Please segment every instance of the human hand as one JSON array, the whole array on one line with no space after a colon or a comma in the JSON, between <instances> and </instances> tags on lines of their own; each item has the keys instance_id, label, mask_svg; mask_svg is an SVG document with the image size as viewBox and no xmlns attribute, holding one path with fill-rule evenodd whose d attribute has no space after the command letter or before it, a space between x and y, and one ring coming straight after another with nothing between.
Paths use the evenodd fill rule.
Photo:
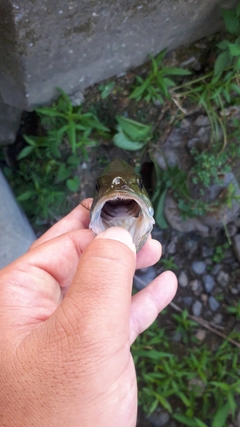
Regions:
<instances>
[{"instance_id":1,"label":"human hand","mask_svg":"<svg viewBox=\"0 0 240 427\"><path fill-rule=\"evenodd\" d=\"M150 238L136 257L130 234L124 229L112 228L94 238L91 231L87 229L89 221L89 212L80 205L60 221L32 245L28 253L0 271L0 426L5 427L95 427L132 427L136 425L137 402L137 391L135 371L129 347L137 336L153 322L157 315L172 299L176 290L176 279L172 272L166 272L159 276L146 288L131 297L133 275L136 267L145 267L156 263L160 256L161 245ZM84 202L90 206L92 200L88 199Z\"/></svg>"}]
</instances>

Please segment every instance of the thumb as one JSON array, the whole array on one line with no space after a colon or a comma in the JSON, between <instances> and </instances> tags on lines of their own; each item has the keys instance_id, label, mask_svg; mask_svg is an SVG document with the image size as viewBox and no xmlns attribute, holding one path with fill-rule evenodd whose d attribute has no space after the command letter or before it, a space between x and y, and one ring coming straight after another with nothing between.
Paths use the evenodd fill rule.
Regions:
<instances>
[{"instance_id":1,"label":"thumb","mask_svg":"<svg viewBox=\"0 0 240 427\"><path fill-rule=\"evenodd\" d=\"M136 263L136 251L130 233L123 228L113 227L99 234L83 253L80 259L76 273L72 283L60 307L56 312L56 316L64 314L65 323L64 327L66 334L74 335L74 339L69 342L75 347L71 350L76 351L76 346L83 345L83 340L87 339L89 345L97 344L101 340L105 347L108 342L113 351L125 344L129 339L129 326L132 284Z\"/></svg>"}]
</instances>

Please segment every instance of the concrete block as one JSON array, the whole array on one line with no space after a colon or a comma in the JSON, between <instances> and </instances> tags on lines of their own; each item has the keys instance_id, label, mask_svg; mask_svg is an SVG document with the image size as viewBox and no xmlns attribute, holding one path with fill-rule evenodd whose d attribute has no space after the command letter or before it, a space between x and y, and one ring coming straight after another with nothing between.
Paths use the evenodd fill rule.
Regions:
<instances>
[{"instance_id":1,"label":"concrete block","mask_svg":"<svg viewBox=\"0 0 240 427\"><path fill-rule=\"evenodd\" d=\"M4 267L26 252L36 238L34 233L25 215L16 202L14 196L1 171L0 172L0 269Z\"/></svg>"},{"instance_id":2,"label":"concrete block","mask_svg":"<svg viewBox=\"0 0 240 427\"><path fill-rule=\"evenodd\" d=\"M214 32L221 27L220 6L230 8L238 2L234 0L134 0L130 2L126 0L91 0L57 0L30 1L26 0L1 0L0 11L0 92L5 103L21 109L29 109L48 102L56 96L55 87L62 87L69 95L105 78L124 72L128 69L145 61L148 53L155 54L165 48L172 49Z\"/></svg>"}]
</instances>

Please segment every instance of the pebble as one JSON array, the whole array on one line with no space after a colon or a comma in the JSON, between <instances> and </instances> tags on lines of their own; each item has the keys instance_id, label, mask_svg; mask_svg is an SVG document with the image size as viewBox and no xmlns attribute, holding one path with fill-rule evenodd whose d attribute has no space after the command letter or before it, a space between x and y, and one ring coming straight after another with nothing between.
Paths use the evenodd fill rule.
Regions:
<instances>
[{"instance_id":1,"label":"pebble","mask_svg":"<svg viewBox=\"0 0 240 427\"><path fill-rule=\"evenodd\" d=\"M187 275L185 271L182 271L178 277L178 282L181 287L186 287L188 284L188 279Z\"/></svg>"},{"instance_id":2,"label":"pebble","mask_svg":"<svg viewBox=\"0 0 240 427\"><path fill-rule=\"evenodd\" d=\"M189 390L194 390L195 394L200 397L204 392L206 386L203 381L199 378L195 377L196 378L191 378L188 383L188 386Z\"/></svg>"},{"instance_id":3,"label":"pebble","mask_svg":"<svg viewBox=\"0 0 240 427\"><path fill-rule=\"evenodd\" d=\"M193 299L191 296L185 296L187 297L183 297L182 300L185 306L186 305L188 307L190 307L192 305Z\"/></svg>"},{"instance_id":4,"label":"pebble","mask_svg":"<svg viewBox=\"0 0 240 427\"><path fill-rule=\"evenodd\" d=\"M203 303L207 302L208 298L208 295L204 294L202 294L201 297L201 299Z\"/></svg>"},{"instance_id":5,"label":"pebble","mask_svg":"<svg viewBox=\"0 0 240 427\"><path fill-rule=\"evenodd\" d=\"M203 245L202 248L202 257L204 258L208 258L212 256L213 254L213 249L214 248Z\"/></svg>"},{"instance_id":6,"label":"pebble","mask_svg":"<svg viewBox=\"0 0 240 427\"><path fill-rule=\"evenodd\" d=\"M155 427L161 427L166 425L166 423L168 423L170 419L170 416L168 412L161 410L161 408L159 408L149 416L149 420L152 424Z\"/></svg>"},{"instance_id":7,"label":"pebble","mask_svg":"<svg viewBox=\"0 0 240 427\"><path fill-rule=\"evenodd\" d=\"M230 289L230 291L232 294L233 295L238 295L239 292L238 289L233 287L233 288Z\"/></svg>"},{"instance_id":8,"label":"pebble","mask_svg":"<svg viewBox=\"0 0 240 427\"><path fill-rule=\"evenodd\" d=\"M196 300L193 305L192 307L192 311L193 315L199 317L201 315L202 309L202 303L200 301Z\"/></svg>"},{"instance_id":9,"label":"pebble","mask_svg":"<svg viewBox=\"0 0 240 427\"><path fill-rule=\"evenodd\" d=\"M193 292L194 292L198 291L201 285L201 284L200 280L196 279L194 280L192 280L189 285L190 285L191 288Z\"/></svg>"},{"instance_id":10,"label":"pebble","mask_svg":"<svg viewBox=\"0 0 240 427\"><path fill-rule=\"evenodd\" d=\"M215 314L213 318L213 322L216 324L221 324L222 322L223 317L222 314L218 313L216 314Z\"/></svg>"},{"instance_id":11,"label":"pebble","mask_svg":"<svg viewBox=\"0 0 240 427\"><path fill-rule=\"evenodd\" d=\"M198 329L195 335L195 336L199 341L203 341L206 337L206 330L204 329Z\"/></svg>"},{"instance_id":12,"label":"pebble","mask_svg":"<svg viewBox=\"0 0 240 427\"><path fill-rule=\"evenodd\" d=\"M219 264L215 264L212 269L211 272L213 275L217 275L218 274L222 267L223 266Z\"/></svg>"},{"instance_id":13,"label":"pebble","mask_svg":"<svg viewBox=\"0 0 240 427\"><path fill-rule=\"evenodd\" d=\"M168 254L173 255L176 253L177 249L177 245L178 239L176 235L171 241L167 247L167 250Z\"/></svg>"},{"instance_id":14,"label":"pebble","mask_svg":"<svg viewBox=\"0 0 240 427\"><path fill-rule=\"evenodd\" d=\"M206 269L206 263L202 261L194 261L192 264L192 269L196 274L200 275L204 273L205 273Z\"/></svg>"},{"instance_id":15,"label":"pebble","mask_svg":"<svg viewBox=\"0 0 240 427\"><path fill-rule=\"evenodd\" d=\"M199 115L195 121L194 123L195 125L200 127L205 126L209 126L210 122L209 124L209 120L207 116L203 115Z\"/></svg>"},{"instance_id":16,"label":"pebble","mask_svg":"<svg viewBox=\"0 0 240 427\"><path fill-rule=\"evenodd\" d=\"M210 293L213 289L215 284L215 282L212 276L207 274L205 275L204 275L202 279L203 279L204 288L206 292L206 293Z\"/></svg>"},{"instance_id":17,"label":"pebble","mask_svg":"<svg viewBox=\"0 0 240 427\"><path fill-rule=\"evenodd\" d=\"M216 297L210 296L208 299L209 306L212 311L216 311L220 306L219 302L214 298Z\"/></svg>"},{"instance_id":18,"label":"pebble","mask_svg":"<svg viewBox=\"0 0 240 427\"><path fill-rule=\"evenodd\" d=\"M225 272L222 270L218 273L217 277L217 281L222 287L226 287L228 285L229 281L229 274Z\"/></svg>"}]
</instances>

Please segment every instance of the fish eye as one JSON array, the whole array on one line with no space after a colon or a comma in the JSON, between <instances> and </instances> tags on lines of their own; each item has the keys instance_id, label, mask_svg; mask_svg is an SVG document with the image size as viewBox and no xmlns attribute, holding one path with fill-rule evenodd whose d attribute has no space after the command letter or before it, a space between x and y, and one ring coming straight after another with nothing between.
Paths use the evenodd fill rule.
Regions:
<instances>
[{"instance_id":1,"label":"fish eye","mask_svg":"<svg viewBox=\"0 0 240 427\"><path fill-rule=\"evenodd\" d=\"M95 188L97 192L98 193L100 189L99 183L100 182L96 181Z\"/></svg>"},{"instance_id":2,"label":"fish eye","mask_svg":"<svg viewBox=\"0 0 240 427\"><path fill-rule=\"evenodd\" d=\"M137 183L139 187L140 191L141 190L143 189L143 183L142 179L138 178L137 179Z\"/></svg>"}]
</instances>

